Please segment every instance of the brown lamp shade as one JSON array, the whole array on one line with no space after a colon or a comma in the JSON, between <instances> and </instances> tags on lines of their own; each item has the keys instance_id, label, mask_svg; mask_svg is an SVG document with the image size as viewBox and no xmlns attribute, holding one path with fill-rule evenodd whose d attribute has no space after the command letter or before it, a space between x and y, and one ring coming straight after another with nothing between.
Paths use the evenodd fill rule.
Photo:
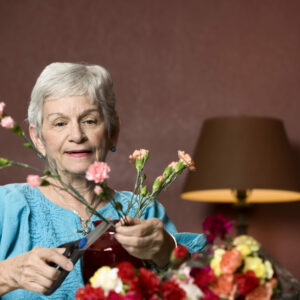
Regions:
<instances>
[{"instance_id":1,"label":"brown lamp shade","mask_svg":"<svg viewBox=\"0 0 300 300\"><path fill-rule=\"evenodd\" d=\"M276 202L295 201L300 200L300 177L298 178L291 148L286 135L282 121L273 118L242 116L219 117L206 120L203 125L194 156L197 170L188 174L181 198L189 200L212 202L224 202L233 203L238 200L233 191L249 191L246 201L247 203Z\"/></svg>"}]
</instances>

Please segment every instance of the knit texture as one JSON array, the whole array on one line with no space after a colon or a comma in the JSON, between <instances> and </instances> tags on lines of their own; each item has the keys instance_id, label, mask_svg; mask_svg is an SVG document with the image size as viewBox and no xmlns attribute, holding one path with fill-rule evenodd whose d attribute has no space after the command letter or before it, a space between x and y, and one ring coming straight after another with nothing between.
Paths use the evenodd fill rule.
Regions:
<instances>
[{"instance_id":1,"label":"knit texture","mask_svg":"<svg viewBox=\"0 0 300 300\"><path fill-rule=\"evenodd\" d=\"M38 188L31 188L25 183L21 184L11 184L0 187L0 261L12 257L22 254L29 251L36 246L47 247L56 247L67 242L79 239L83 237L81 233L77 233L76 230L81 228L80 219L78 215L51 202L42 194ZM11 292L1 297L2 300L12 299L16 300L21 299L74 299L75 293L79 286L83 286L80 261L78 261L74 268L69 274L59 289L49 297L43 295L19 289ZM160 218L163 222L167 231L175 237L178 243L186 245L191 253L202 249L205 244L205 239L203 235L188 233L178 233L174 225L167 216L165 210L161 204L155 200L146 210L142 218L148 219L153 217ZM98 211L106 217L112 216L112 219L118 219L118 214L110 202ZM114 196L115 200L120 202L125 209L131 196L131 192L120 192L116 191ZM97 217L93 216L92 221L97 220Z\"/></svg>"}]
</instances>

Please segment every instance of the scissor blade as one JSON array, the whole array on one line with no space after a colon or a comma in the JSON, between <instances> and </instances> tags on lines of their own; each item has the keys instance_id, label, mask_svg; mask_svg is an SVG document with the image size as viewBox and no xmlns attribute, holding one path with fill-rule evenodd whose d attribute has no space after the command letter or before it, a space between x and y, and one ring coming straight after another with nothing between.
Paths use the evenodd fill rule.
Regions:
<instances>
[{"instance_id":1,"label":"scissor blade","mask_svg":"<svg viewBox=\"0 0 300 300\"><path fill-rule=\"evenodd\" d=\"M109 223L102 221L102 223L100 224L94 229L86 236L87 240L86 244L85 245L82 249L82 250L86 250L88 248L101 236L108 230L108 228L112 226L113 224L109 222Z\"/></svg>"}]
</instances>

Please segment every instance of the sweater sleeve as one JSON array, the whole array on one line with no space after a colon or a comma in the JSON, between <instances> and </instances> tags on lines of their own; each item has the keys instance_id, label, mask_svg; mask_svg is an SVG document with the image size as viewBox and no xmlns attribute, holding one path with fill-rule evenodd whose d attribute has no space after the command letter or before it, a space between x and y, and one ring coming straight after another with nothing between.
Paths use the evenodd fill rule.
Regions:
<instances>
[{"instance_id":1,"label":"sweater sleeve","mask_svg":"<svg viewBox=\"0 0 300 300\"><path fill-rule=\"evenodd\" d=\"M202 250L206 244L205 234L192 233L186 232L179 233L176 228L174 224L168 217L165 209L162 204L155 200L152 205L148 206L148 207L143 217L145 219L154 218L158 218L162 220L164 224L166 230L176 239L177 243L181 244L187 247L191 254Z\"/></svg>"},{"instance_id":2,"label":"sweater sleeve","mask_svg":"<svg viewBox=\"0 0 300 300\"><path fill-rule=\"evenodd\" d=\"M21 191L22 185L18 184L9 184L11 185L1 186L0 189L0 261L5 259L9 257L15 256L25 252L29 250L31 246L30 243L28 223L29 213L29 207L24 196Z\"/></svg>"}]
</instances>

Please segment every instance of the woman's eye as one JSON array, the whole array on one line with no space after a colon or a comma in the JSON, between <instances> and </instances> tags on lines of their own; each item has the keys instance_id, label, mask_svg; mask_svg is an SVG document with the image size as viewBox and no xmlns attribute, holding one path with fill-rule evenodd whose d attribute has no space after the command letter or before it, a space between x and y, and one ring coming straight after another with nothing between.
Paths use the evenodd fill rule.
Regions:
<instances>
[{"instance_id":1,"label":"woman's eye","mask_svg":"<svg viewBox=\"0 0 300 300\"><path fill-rule=\"evenodd\" d=\"M57 122L56 124L55 122L55 127L62 127L67 124L64 122Z\"/></svg>"},{"instance_id":2,"label":"woman's eye","mask_svg":"<svg viewBox=\"0 0 300 300\"><path fill-rule=\"evenodd\" d=\"M96 124L96 121L92 119L87 119L89 120L86 120L83 122L89 125Z\"/></svg>"}]
</instances>

